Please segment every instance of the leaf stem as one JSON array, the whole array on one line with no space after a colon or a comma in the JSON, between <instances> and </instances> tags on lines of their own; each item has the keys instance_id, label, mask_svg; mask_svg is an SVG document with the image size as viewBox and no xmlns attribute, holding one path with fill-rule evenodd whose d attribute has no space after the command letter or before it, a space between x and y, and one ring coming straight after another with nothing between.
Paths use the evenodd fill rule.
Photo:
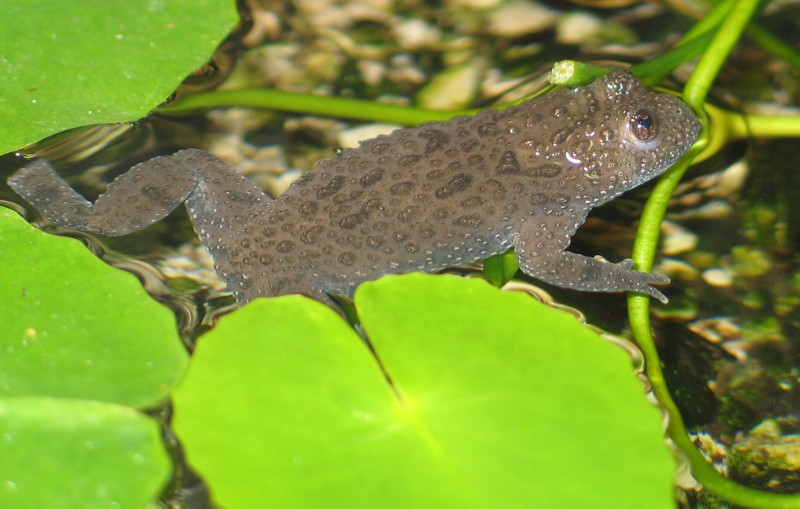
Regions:
<instances>
[{"instance_id":1,"label":"leaf stem","mask_svg":"<svg viewBox=\"0 0 800 509\"><path fill-rule=\"evenodd\" d=\"M759 6L759 0L735 0L710 43L703 53L694 71L685 86L683 96L684 100L697 111L701 110L708 92L721 67L740 38L747 25Z\"/></svg>"},{"instance_id":2,"label":"leaf stem","mask_svg":"<svg viewBox=\"0 0 800 509\"><path fill-rule=\"evenodd\" d=\"M378 103L374 101L288 92L270 89L238 89L204 92L186 96L171 104L157 109L156 113L167 115L183 115L212 108L238 106L343 118L394 123L402 125L416 125L428 121L446 120L457 115L475 114L476 110L453 111L441 111Z\"/></svg>"},{"instance_id":3,"label":"leaf stem","mask_svg":"<svg viewBox=\"0 0 800 509\"><path fill-rule=\"evenodd\" d=\"M720 24L684 89L683 98L700 115L703 127L697 142L682 159L660 179L645 207L635 241L632 256L638 268L647 271L651 269L656 250L659 228L672 193L691 162L709 143L709 117L703 109L704 102L712 83L730 52L759 6L758 0L731 0ZM651 332L649 316L650 298L633 294L628 297L629 318L633 334L645 357L646 371L655 395L669 415L668 433L676 445L686 456L693 475L702 485L722 498L737 505L761 509L800 509L800 496L764 492L741 485L725 477L709 464L691 440L682 418L666 384L659 357ZM730 114L722 124L726 134L715 138L723 139L732 135L745 136L748 130L743 117ZM749 118L751 126L766 132L772 128L758 117ZM794 122L783 123L781 128L792 129Z\"/></svg>"},{"instance_id":4,"label":"leaf stem","mask_svg":"<svg viewBox=\"0 0 800 509\"><path fill-rule=\"evenodd\" d=\"M679 65L697 57L706 49L717 30L736 0L724 0L719 2L700 20L696 23L672 49L648 61L633 65L630 70L646 86L651 86L661 82L667 74Z\"/></svg>"},{"instance_id":5,"label":"leaf stem","mask_svg":"<svg viewBox=\"0 0 800 509\"><path fill-rule=\"evenodd\" d=\"M750 138L795 138L800 137L800 116L777 116L749 115L729 111L706 103L705 108L711 126L706 148L694 158L693 163L698 163L709 158L730 142Z\"/></svg>"},{"instance_id":6,"label":"leaf stem","mask_svg":"<svg viewBox=\"0 0 800 509\"><path fill-rule=\"evenodd\" d=\"M628 299L628 303L632 329L645 358L647 375L655 395L664 409L669 413L667 432L675 444L686 456L693 475L702 485L726 500L740 506L757 509L800 509L800 496L766 492L744 486L723 476L707 461L694 444L688 434L679 411L670 394L661 368L658 362L658 354L650 331L649 310L649 301L647 297L630 295Z\"/></svg>"},{"instance_id":7,"label":"leaf stem","mask_svg":"<svg viewBox=\"0 0 800 509\"><path fill-rule=\"evenodd\" d=\"M793 66L800 68L800 54L793 48L777 38L759 25L755 23L751 23L746 29L746 33L748 37L758 44L765 50L775 56L784 60Z\"/></svg>"}]
</instances>

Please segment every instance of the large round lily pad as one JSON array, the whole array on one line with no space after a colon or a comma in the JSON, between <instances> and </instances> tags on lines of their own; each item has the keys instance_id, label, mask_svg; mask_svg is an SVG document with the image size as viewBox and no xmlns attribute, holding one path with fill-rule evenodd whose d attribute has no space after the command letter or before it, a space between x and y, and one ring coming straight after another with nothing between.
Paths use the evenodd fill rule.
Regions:
<instances>
[{"instance_id":1,"label":"large round lily pad","mask_svg":"<svg viewBox=\"0 0 800 509\"><path fill-rule=\"evenodd\" d=\"M175 394L175 429L185 446L188 459L209 484L215 501L228 509L269 505L276 507L391 507L558 508L671 508L673 462L664 444L660 413L646 401L626 353L587 330L570 315L545 307L525 295L500 292L482 281L436 276L408 275L365 284L356 293L355 304L377 358L360 337L328 308L298 296L256 301L220 321L218 327L201 339L187 375Z\"/></svg>"}]
</instances>

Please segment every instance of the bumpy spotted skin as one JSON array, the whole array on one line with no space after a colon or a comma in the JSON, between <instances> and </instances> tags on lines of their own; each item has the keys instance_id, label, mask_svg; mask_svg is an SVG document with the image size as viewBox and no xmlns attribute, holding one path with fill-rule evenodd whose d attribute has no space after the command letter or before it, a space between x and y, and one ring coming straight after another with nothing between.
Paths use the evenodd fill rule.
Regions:
<instances>
[{"instance_id":1,"label":"bumpy spotted skin","mask_svg":"<svg viewBox=\"0 0 800 509\"><path fill-rule=\"evenodd\" d=\"M589 291L636 291L667 301L651 284L668 282L666 277L631 270L629 261L613 264L565 251L589 210L659 175L689 149L700 129L696 118L686 106L670 95L645 91L631 74L618 69L584 87L562 90L503 111L488 110L472 116L400 130L362 143L359 148L345 150L305 174L274 202L225 163L204 152L191 149L143 163L117 179L93 206L75 193L44 162L34 163L9 178L10 185L54 222L77 229L118 236L154 223L184 200L198 234L214 258L218 272L242 304L258 297L300 292L330 304L329 294L351 295L358 284L387 273L432 272L457 263L482 259L515 246L522 270L532 277L560 286Z\"/></svg>"}]
</instances>

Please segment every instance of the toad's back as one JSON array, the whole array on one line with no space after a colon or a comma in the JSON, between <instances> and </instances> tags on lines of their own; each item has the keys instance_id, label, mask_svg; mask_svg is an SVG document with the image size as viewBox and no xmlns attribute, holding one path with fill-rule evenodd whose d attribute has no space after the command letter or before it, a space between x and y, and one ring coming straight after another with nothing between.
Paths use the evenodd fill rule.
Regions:
<instances>
[{"instance_id":1,"label":"toad's back","mask_svg":"<svg viewBox=\"0 0 800 509\"><path fill-rule=\"evenodd\" d=\"M474 116L398 130L344 151L304 175L276 200L272 202L220 161L200 151L188 150L158 161L160 180L175 172L188 191L163 198L163 209L173 205L167 202L185 198L198 233L213 256L219 273L242 303L258 297L301 292L327 302L326 292L350 296L357 284L387 273L434 271L456 263L477 260L515 247L524 273L554 284L585 290L639 291L663 298L649 283L664 281L662 277L630 270L630 264L610 264L564 251L590 209L662 173L690 147L698 132L698 123L688 108L672 96L646 91L629 73L615 70L586 87L562 90L502 111L488 110ZM35 186L35 179L21 175L11 182L21 195ZM134 214L117 208L116 214ZM130 173L148 170L136 167Z\"/></svg>"}]
</instances>

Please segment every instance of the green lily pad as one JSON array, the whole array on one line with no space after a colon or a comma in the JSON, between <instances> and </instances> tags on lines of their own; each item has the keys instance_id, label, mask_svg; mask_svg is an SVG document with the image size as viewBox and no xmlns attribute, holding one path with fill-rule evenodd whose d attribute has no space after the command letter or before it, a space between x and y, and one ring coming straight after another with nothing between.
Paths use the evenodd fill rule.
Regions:
<instances>
[{"instance_id":1,"label":"green lily pad","mask_svg":"<svg viewBox=\"0 0 800 509\"><path fill-rule=\"evenodd\" d=\"M46 0L0 0L0 7L6 20L0 38L0 146L0 154L14 150L64 130L79 126L137 120L166 99L186 76L204 64L238 19L234 0L181 0L134 2L127 0L105 0L101 2Z\"/></svg>"},{"instance_id":2,"label":"green lily pad","mask_svg":"<svg viewBox=\"0 0 800 509\"><path fill-rule=\"evenodd\" d=\"M110 267L95 257L78 240L48 235L35 229L14 212L0 207L0 312L4 323L0 330L0 396L42 396L93 399L145 408L164 399L177 381L187 363L187 354L177 334L174 316L169 310L149 298L133 275Z\"/></svg>"},{"instance_id":3,"label":"green lily pad","mask_svg":"<svg viewBox=\"0 0 800 509\"><path fill-rule=\"evenodd\" d=\"M379 362L359 336L330 309L298 296L256 301L225 318L199 342L186 377L174 394L174 427L185 446L188 460L208 482L215 502L229 509L260 506L291 507L348 507L599 508L672 508L673 460L664 444L660 413L647 402L626 353L595 335L567 314L541 305L526 295L504 293L479 280L414 274L384 278L361 286L355 296L355 305Z\"/></svg>"},{"instance_id":4,"label":"green lily pad","mask_svg":"<svg viewBox=\"0 0 800 509\"><path fill-rule=\"evenodd\" d=\"M161 443L161 433L157 423L132 409L95 401L68 400L39 397L0 398L0 507L22 509L61 508L97 508L140 509L157 496L170 475L170 461Z\"/></svg>"}]
</instances>

